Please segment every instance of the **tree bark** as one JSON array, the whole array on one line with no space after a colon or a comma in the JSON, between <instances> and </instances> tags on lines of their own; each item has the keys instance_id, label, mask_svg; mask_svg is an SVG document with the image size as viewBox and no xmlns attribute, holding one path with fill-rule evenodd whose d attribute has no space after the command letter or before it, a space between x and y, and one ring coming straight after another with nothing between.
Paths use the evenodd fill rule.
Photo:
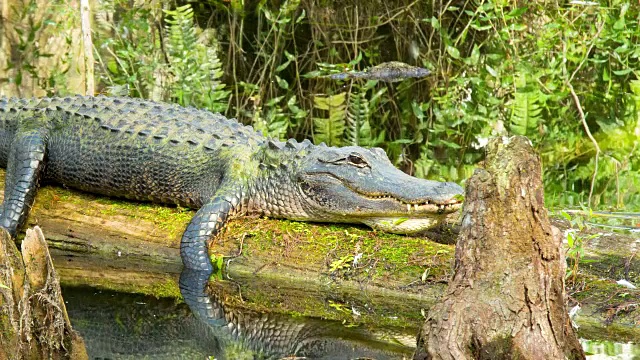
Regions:
<instances>
[{"instance_id":1,"label":"tree bark","mask_svg":"<svg viewBox=\"0 0 640 360\"><path fill-rule=\"evenodd\" d=\"M486 168L477 170L468 182L462 218L462 228L456 244L454 276L441 301L431 309L418 337L418 348L413 359L585 359L584 355L565 308L565 295L564 278L566 266L558 230L550 225L544 203L540 160L525 137L495 138L487 146Z\"/></svg>"},{"instance_id":2,"label":"tree bark","mask_svg":"<svg viewBox=\"0 0 640 360\"><path fill-rule=\"evenodd\" d=\"M85 85L85 90L84 94L91 96L95 95L94 66L93 45L91 33L91 10L89 0L80 0L81 27L83 43L84 57L84 73L83 73Z\"/></svg>"},{"instance_id":3,"label":"tree bark","mask_svg":"<svg viewBox=\"0 0 640 360\"><path fill-rule=\"evenodd\" d=\"M65 359L82 360L88 358L83 340L72 328L61 293L59 281L42 232L39 228L27 229L26 236L22 243L22 254L18 251L13 240L5 229L0 229L0 328L2 332L0 338L0 359L26 360L31 359Z\"/></svg>"}]
</instances>

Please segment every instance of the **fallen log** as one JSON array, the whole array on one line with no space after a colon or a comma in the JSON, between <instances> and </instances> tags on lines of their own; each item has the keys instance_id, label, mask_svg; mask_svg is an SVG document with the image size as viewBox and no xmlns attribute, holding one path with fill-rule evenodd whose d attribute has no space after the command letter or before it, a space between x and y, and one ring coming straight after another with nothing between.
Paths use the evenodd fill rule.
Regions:
<instances>
[{"instance_id":1,"label":"fallen log","mask_svg":"<svg viewBox=\"0 0 640 360\"><path fill-rule=\"evenodd\" d=\"M352 321L351 314L340 309L356 309L362 313L357 322L413 328L423 320L419 310L427 310L442 293L451 274L454 248L423 237L408 237L376 232L364 227L346 225L305 223L251 217L233 219L223 236L223 243L234 247L229 253L238 252L242 243L242 256L233 260L229 267L233 278L242 283L247 306L260 309L347 321ZM182 267L178 248L182 232L195 212L187 209L101 197L52 185L45 185L39 191L27 222L28 226L41 225L63 286L83 286L179 299L178 278ZM584 242L589 261L598 260L580 267L588 271L585 283L574 296L583 308L575 320L588 338L614 339L628 341L639 337L640 311L617 312L611 317L606 309L617 308L634 297L635 292L619 286L614 282L629 273L631 283L640 283L640 261L640 257L631 255L638 240L616 234L605 241L590 238ZM4 170L0 168L0 186L4 180Z\"/></svg>"},{"instance_id":2,"label":"fallen log","mask_svg":"<svg viewBox=\"0 0 640 360\"><path fill-rule=\"evenodd\" d=\"M468 182L462 217L461 231L456 244L454 274L441 301L430 310L418 338L418 348L413 359L585 359L584 355L573 328L566 309L564 280L566 265L559 231L551 226L544 205L541 164L528 139L521 137L493 139L488 145L485 169L478 169Z\"/></svg>"}]
</instances>

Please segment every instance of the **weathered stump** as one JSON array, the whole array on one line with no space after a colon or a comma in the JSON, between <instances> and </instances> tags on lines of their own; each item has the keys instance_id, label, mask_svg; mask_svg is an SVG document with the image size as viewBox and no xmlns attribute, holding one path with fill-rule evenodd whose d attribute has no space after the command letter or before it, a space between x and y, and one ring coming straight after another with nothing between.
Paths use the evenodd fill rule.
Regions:
<instances>
[{"instance_id":1,"label":"weathered stump","mask_svg":"<svg viewBox=\"0 0 640 360\"><path fill-rule=\"evenodd\" d=\"M0 359L88 359L82 338L72 329L61 294L59 282L43 235L39 227L27 230L27 234L22 243L22 255L18 250L10 236L4 229L0 229Z\"/></svg>"},{"instance_id":2,"label":"weathered stump","mask_svg":"<svg viewBox=\"0 0 640 360\"><path fill-rule=\"evenodd\" d=\"M413 359L584 359L585 357L571 324L565 305L565 264L559 231L551 227L544 205L541 164L528 139L522 137L496 138L488 144L485 170L478 169L468 182L462 218L462 228L456 244L454 275L441 301L431 309L418 337L418 348Z\"/></svg>"}]
</instances>

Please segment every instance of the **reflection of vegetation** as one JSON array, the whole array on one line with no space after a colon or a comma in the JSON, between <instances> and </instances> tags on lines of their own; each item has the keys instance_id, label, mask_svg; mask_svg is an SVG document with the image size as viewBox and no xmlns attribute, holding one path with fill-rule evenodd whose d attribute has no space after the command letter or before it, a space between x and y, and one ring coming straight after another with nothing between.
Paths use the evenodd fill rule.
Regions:
<instances>
[{"instance_id":1,"label":"reflection of vegetation","mask_svg":"<svg viewBox=\"0 0 640 360\"><path fill-rule=\"evenodd\" d=\"M633 0L611 0L605 3L508 2L493 0L469 0L452 5L444 2L368 2L366 6L343 4L336 8L310 0L248 3L240 0L199 2L179 7L167 1L133 3L125 0L102 1L94 23L98 71L103 87L128 85L130 95L154 98L227 112L273 137L309 138L337 145L357 144L382 146L398 166L421 177L464 181L484 155L481 146L489 135L526 134L541 153L545 169L545 187L551 205L574 206L586 203L591 191L591 207L637 208L640 203L640 161L638 141L640 130L640 94L639 67L640 9ZM430 69L433 74L425 80L410 79L391 85L374 81L355 80L333 81L323 75L358 71L395 59ZM22 48L37 49L35 40ZM595 136L588 139L586 128ZM23 41L30 42L26 31Z\"/></svg>"},{"instance_id":2,"label":"reflection of vegetation","mask_svg":"<svg viewBox=\"0 0 640 360\"><path fill-rule=\"evenodd\" d=\"M628 356L640 356L640 345L636 344L610 341L588 340L582 339L581 343L585 351L589 355L598 355L600 354L612 357L618 357L622 355L629 358L636 358Z\"/></svg>"},{"instance_id":3,"label":"reflection of vegetation","mask_svg":"<svg viewBox=\"0 0 640 360\"><path fill-rule=\"evenodd\" d=\"M564 211L560 214L570 223L571 229L566 232L567 246L566 256L568 260L569 264L567 271L566 277L571 283L575 283L578 273L580 264L584 255L585 249L585 241L596 238L600 235L591 234L587 236L583 234L583 230L588 228L585 218L579 214L574 215L573 217Z\"/></svg>"}]
</instances>

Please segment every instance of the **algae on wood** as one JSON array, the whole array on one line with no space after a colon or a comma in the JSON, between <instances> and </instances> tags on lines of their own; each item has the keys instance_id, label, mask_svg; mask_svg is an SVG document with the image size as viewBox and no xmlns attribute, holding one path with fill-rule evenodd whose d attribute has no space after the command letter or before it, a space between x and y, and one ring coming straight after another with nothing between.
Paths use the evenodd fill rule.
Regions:
<instances>
[{"instance_id":1,"label":"algae on wood","mask_svg":"<svg viewBox=\"0 0 640 360\"><path fill-rule=\"evenodd\" d=\"M243 217L233 219L222 236L224 245L234 247L229 253L235 253L242 242L242 255L231 262L229 268L233 278L243 282L243 292L257 302L248 301L247 305L262 309L266 303L274 311L345 320L351 318L350 308L363 312L358 321L368 323L382 323L392 326L418 326L421 309L427 310L441 293L450 274L454 250L452 246L436 243L424 237L409 237L376 232L364 227L341 224L317 224L292 221ZM188 209L102 197L57 186L44 186L39 189L27 225L40 225L45 235L63 286L84 286L165 297L179 298L177 279L182 266L178 248L182 232L195 212ZM614 248L615 256L608 254L613 251L604 244L622 244L619 236L598 242L595 238L584 243L587 254L599 254L598 266L606 260L610 265L596 269L596 263L582 264L584 284L572 297L579 300L583 309L575 320L592 336L599 330L599 339L617 339L619 332L608 331L605 311L612 302L640 299L640 291L625 289L615 284L619 277L612 278L608 271L614 266L622 271L630 264L630 276L635 276L640 268L640 258L629 253L636 239L625 238L626 247ZM618 312L611 325L637 335L639 310L623 314ZM0 185L4 186L4 169L0 169ZM301 299L300 294L311 294L311 300ZM296 287L295 296L287 290ZM620 297L611 292L614 286ZM258 284L271 284L261 288Z\"/></svg>"},{"instance_id":2,"label":"algae on wood","mask_svg":"<svg viewBox=\"0 0 640 360\"><path fill-rule=\"evenodd\" d=\"M418 349L413 359L584 359L585 357L566 310L564 280L566 265L559 231L551 226L545 209L539 157L535 153L528 139L521 137L492 139L487 147L486 170L477 169L467 185L460 235L456 244L454 275L442 300L430 310L418 339Z\"/></svg>"}]
</instances>

